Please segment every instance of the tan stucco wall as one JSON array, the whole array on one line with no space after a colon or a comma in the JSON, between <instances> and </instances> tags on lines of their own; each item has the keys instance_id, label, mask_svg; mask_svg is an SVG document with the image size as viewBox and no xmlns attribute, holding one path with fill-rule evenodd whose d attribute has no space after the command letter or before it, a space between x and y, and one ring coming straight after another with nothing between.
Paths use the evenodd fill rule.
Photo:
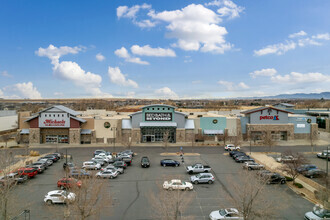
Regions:
<instances>
[{"instance_id":1,"label":"tan stucco wall","mask_svg":"<svg viewBox=\"0 0 330 220\"><path fill-rule=\"evenodd\" d=\"M94 118L86 118L82 117L82 119L86 120L86 123L82 123L81 129L89 129L94 130Z\"/></svg>"},{"instance_id":2,"label":"tan stucco wall","mask_svg":"<svg viewBox=\"0 0 330 220\"><path fill-rule=\"evenodd\" d=\"M227 118L226 122L227 124L226 128L228 131L228 136L236 136L237 134L237 118Z\"/></svg>"},{"instance_id":3,"label":"tan stucco wall","mask_svg":"<svg viewBox=\"0 0 330 220\"><path fill-rule=\"evenodd\" d=\"M94 119L94 128L96 132L96 138L113 138L116 136L118 136L118 132L120 132L120 128L118 126L119 121L121 124L121 120L119 119ZM110 124L110 128L105 128L104 125L105 122L109 122ZM114 129L117 128L117 131Z\"/></svg>"},{"instance_id":4,"label":"tan stucco wall","mask_svg":"<svg viewBox=\"0 0 330 220\"><path fill-rule=\"evenodd\" d=\"M28 129L29 127L29 123L27 122L23 122L26 120L31 117L31 112L29 111L25 112L19 112L18 115L18 128L21 129Z\"/></svg>"}]
</instances>

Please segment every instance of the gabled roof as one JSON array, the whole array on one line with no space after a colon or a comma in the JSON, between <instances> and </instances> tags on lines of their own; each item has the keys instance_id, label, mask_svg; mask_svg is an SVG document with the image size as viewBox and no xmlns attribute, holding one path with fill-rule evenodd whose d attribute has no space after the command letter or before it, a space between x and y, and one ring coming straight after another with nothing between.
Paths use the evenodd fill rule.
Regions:
<instances>
[{"instance_id":1,"label":"gabled roof","mask_svg":"<svg viewBox=\"0 0 330 220\"><path fill-rule=\"evenodd\" d=\"M271 109L283 112L292 114L292 112L288 111L278 108L272 107L273 106L269 106L265 107L261 107L249 110L243 111L242 110L241 114L245 114L245 115L260 111L267 109Z\"/></svg>"},{"instance_id":2,"label":"gabled roof","mask_svg":"<svg viewBox=\"0 0 330 220\"><path fill-rule=\"evenodd\" d=\"M150 105L147 105L140 108L143 109L145 108L159 106L164 107L168 107L176 109L177 107L172 106L163 104L154 104Z\"/></svg>"},{"instance_id":3,"label":"gabled roof","mask_svg":"<svg viewBox=\"0 0 330 220\"><path fill-rule=\"evenodd\" d=\"M76 116L81 113L79 113L73 110L62 105L56 105L52 106L42 110L43 111L40 111L36 114L40 115L39 114L48 110L52 108L57 108L65 112L70 114L71 115Z\"/></svg>"},{"instance_id":4,"label":"gabled roof","mask_svg":"<svg viewBox=\"0 0 330 220\"><path fill-rule=\"evenodd\" d=\"M84 119L80 118L71 116L70 118L71 118L80 122L84 123L87 121Z\"/></svg>"}]
</instances>

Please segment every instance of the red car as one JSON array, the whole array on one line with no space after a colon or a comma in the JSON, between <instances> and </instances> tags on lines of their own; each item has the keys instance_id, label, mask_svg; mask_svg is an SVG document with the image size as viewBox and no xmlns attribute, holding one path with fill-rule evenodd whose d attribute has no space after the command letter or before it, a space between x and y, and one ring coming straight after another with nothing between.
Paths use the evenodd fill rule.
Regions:
<instances>
[{"instance_id":1,"label":"red car","mask_svg":"<svg viewBox=\"0 0 330 220\"><path fill-rule=\"evenodd\" d=\"M82 182L77 180L73 178L64 178L66 177L63 178L59 180L58 179L57 185L59 188L64 189L72 187L75 183L77 185L75 186L81 187Z\"/></svg>"},{"instance_id":2,"label":"red car","mask_svg":"<svg viewBox=\"0 0 330 220\"><path fill-rule=\"evenodd\" d=\"M20 168L20 170L19 168L17 172L19 176L20 175L25 175L29 177L27 178L32 178L38 174L38 171L34 168Z\"/></svg>"}]
</instances>

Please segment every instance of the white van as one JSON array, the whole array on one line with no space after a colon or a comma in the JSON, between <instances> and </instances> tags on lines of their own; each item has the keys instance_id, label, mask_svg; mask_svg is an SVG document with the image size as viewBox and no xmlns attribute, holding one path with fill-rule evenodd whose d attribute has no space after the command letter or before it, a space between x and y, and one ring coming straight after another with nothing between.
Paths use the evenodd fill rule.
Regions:
<instances>
[{"instance_id":1,"label":"white van","mask_svg":"<svg viewBox=\"0 0 330 220\"><path fill-rule=\"evenodd\" d=\"M100 164L93 161L86 161L85 163L84 161L82 168L85 169L92 169L96 170L101 169L101 165Z\"/></svg>"}]
</instances>

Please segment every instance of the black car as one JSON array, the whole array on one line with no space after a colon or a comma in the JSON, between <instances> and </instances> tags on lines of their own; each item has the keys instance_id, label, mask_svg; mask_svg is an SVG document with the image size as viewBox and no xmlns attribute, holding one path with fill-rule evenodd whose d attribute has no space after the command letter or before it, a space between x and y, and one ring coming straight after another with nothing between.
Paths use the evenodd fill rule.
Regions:
<instances>
[{"instance_id":1,"label":"black car","mask_svg":"<svg viewBox=\"0 0 330 220\"><path fill-rule=\"evenodd\" d=\"M245 156L247 155L243 152L238 152L240 153L237 153L232 156L234 160L235 159L238 157Z\"/></svg>"},{"instance_id":2,"label":"black car","mask_svg":"<svg viewBox=\"0 0 330 220\"><path fill-rule=\"evenodd\" d=\"M285 177L284 177L277 173L270 173L267 175L265 175L267 185L268 184L278 184L276 183L285 184L286 182L286 181Z\"/></svg>"},{"instance_id":3,"label":"black car","mask_svg":"<svg viewBox=\"0 0 330 220\"><path fill-rule=\"evenodd\" d=\"M311 169L309 170L305 172L304 171L304 176L311 178L318 177L322 177L326 176L326 172L322 170L318 169Z\"/></svg>"},{"instance_id":4,"label":"black car","mask_svg":"<svg viewBox=\"0 0 330 220\"><path fill-rule=\"evenodd\" d=\"M245 153L240 151L234 150L229 152L229 156L234 157L232 156L238 153Z\"/></svg>"},{"instance_id":5,"label":"black car","mask_svg":"<svg viewBox=\"0 0 330 220\"><path fill-rule=\"evenodd\" d=\"M237 157L235 159L236 162L241 163L251 161L251 162L255 162L254 159L249 156L245 156L247 155L243 156Z\"/></svg>"},{"instance_id":6,"label":"black car","mask_svg":"<svg viewBox=\"0 0 330 220\"><path fill-rule=\"evenodd\" d=\"M141 158L141 167L148 168L146 167L150 167L150 161L148 157L145 156Z\"/></svg>"},{"instance_id":7,"label":"black car","mask_svg":"<svg viewBox=\"0 0 330 220\"><path fill-rule=\"evenodd\" d=\"M117 167L125 169L127 168L127 164L123 161L117 161L112 164L114 167Z\"/></svg>"},{"instance_id":8,"label":"black car","mask_svg":"<svg viewBox=\"0 0 330 220\"><path fill-rule=\"evenodd\" d=\"M297 169L297 170L299 173L303 173L308 171L312 169L317 169L317 166L312 164L306 164L299 166Z\"/></svg>"},{"instance_id":9,"label":"black car","mask_svg":"<svg viewBox=\"0 0 330 220\"><path fill-rule=\"evenodd\" d=\"M160 165L165 167L166 166L180 166L180 163L179 162L172 159L165 159L160 161Z\"/></svg>"},{"instance_id":10,"label":"black car","mask_svg":"<svg viewBox=\"0 0 330 220\"><path fill-rule=\"evenodd\" d=\"M42 158L50 159L54 162L57 162L59 160L58 157L57 157L54 155L50 154L45 156Z\"/></svg>"}]
</instances>

